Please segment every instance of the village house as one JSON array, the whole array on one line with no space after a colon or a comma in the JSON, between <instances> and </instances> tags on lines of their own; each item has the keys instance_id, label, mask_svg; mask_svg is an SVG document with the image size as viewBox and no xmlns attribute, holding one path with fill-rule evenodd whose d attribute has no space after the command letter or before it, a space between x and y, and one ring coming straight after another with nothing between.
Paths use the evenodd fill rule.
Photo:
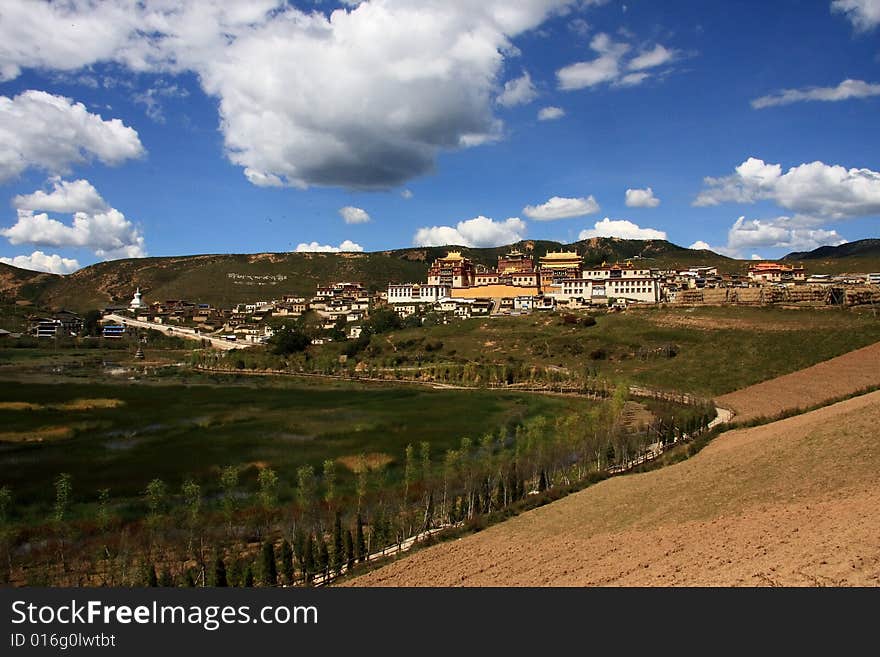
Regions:
<instances>
[{"instance_id":1,"label":"village house","mask_svg":"<svg viewBox=\"0 0 880 657\"><path fill-rule=\"evenodd\" d=\"M749 267L748 277L750 281L761 284L778 283L794 283L805 282L806 278L806 272L804 266L797 266L768 262L762 262Z\"/></svg>"}]
</instances>

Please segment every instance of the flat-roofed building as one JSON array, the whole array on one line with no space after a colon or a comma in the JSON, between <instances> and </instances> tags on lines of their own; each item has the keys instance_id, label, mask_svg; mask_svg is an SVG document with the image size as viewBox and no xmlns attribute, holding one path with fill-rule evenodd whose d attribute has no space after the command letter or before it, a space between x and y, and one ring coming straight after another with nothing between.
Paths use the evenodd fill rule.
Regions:
<instances>
[{"instance_id":1,"label":"flat-roofed building","mask_svg":"<svg viewBox=\"0 0 880 657\"><path fill-rule=\"evenodd\" d=\"M802 266L796 266L770 262L762 262L749 267L749 279L754 282L763 284L770 283L802 282L806 280L806 269Z\"/></svg>"}]
</instances>

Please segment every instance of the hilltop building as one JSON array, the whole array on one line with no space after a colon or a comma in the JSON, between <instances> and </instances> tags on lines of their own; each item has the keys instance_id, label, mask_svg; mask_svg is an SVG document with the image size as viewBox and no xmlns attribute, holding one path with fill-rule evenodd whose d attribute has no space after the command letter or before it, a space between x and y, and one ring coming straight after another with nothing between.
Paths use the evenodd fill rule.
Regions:
<instances>
[{"instance_id":1,"label":"hilltop building","mask_svg":"<svg viewBox=\"0 0 880 657\"><path fill-rule=\"evenodd\" d=\"M473 286L475 282L476 269L471 260L463 256L460 252L454 251L448 253L446 257L435 260L428 272L428 285L440 285L452 288L464 288Z\"/></svg>"}]
</instances>

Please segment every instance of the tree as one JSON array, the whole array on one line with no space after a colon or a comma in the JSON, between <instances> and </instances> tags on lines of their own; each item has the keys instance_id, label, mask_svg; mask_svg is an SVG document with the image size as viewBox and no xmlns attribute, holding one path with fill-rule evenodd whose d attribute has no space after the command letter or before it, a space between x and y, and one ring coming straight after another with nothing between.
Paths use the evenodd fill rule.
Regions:
<instances>
[{"instance_id":1,"label":"tree","mask_svg":"<svg viewBox=\"0 0 880 657\"><path fill-rule=\"evenodd\" d=\"M307 538L302 528L302 524L298 523L294 529L293 544L292 546L295 558L300 567L301 571L305 574L304 558Z\"/></svg>"},{"instance_id":2,"label":"tree","mask_svg":"<svg viewBox=\"0 0 880 657\"><path fill-rule=\"evenodd\" d=\"M56 479L54 483L55 489L55 504L53 510L53 519L55 523L59 525L64 522L68 511L72 492L72 479L70 474L66 473L61 473Z\"/></svg>"},{"instance_id":3,"label":"tree","mask_svg":"<svg viewBox=\"0 0 880 657\"><path fill-rule=\"evenodd\" d=\"M254 582L253 565L250 563L248 563L245 569L243 579L243 587L247 588L251 588L254 586Z\"/></svg>"},{"instance_id":4,"label":"tree","mask_svg":"<svg viewBox=\"0 0 880 657\"><path fill-rule=\"evenodd\" d=\"M235 510L235 490L238 484L238 469L234 466L230 465L225 467L221 470L220 481L222 492L222 510L227 522L227 530L231 533L232 525L232 521Z\"/></svg>"},{"instance_id":5,"label":"tree","mask_svg":"<svg viewBox=\"0 0 880 657\"><path fill-rule=\"evenodd\" d=\"M158 585L161 587L167 588L174 587L174 579L167 565L164 565L160 574Z\"/></svg>"},{"instance_id":6,"label":"tree","mask_svg":"<svg viewBox=\"0 0 880 657\"><path fill-rule=\"evenodd\" d=\"M412 444L408 444L405 449L404 482L404 505L408 504L408 495L411 484L412 485L415 475L415 451Z\"/></svg>"},{"instance_id":7,"label":"tree","mask_svg":"<svg viewBox=\"0 0 880 657\"><path fill-rule=\"evenodd\" d=\"M336 511L332 538L333 542L333 551L331 557L331 566L333 571L337 576L341 574L342 568L345 558L343 544L343 538L340 513Z\"/></svg>"},{"instance_id":8,"label":"tree","mask_svg":"<svg viewBox=\"0 0 880 657\"><path fill-rule=\"evenodd\" d=\"M158 579L154 563L153 565L151 563L147 569L146 576L146 587L158 587Z\"/></svg>"},{"instance_id":9,"label":"tree","mask_svg":"<svg viewBox=\"0 0 880 657\"><path fill-rule=\"evenodd\" d=\"M303 559L303 569L305 577L307 583L311 583L315 573L315 553L316 549L313 535L310 532L306 538Z\"/></svg>"},{"instance_id":10,"label":"tree","mask_svg":"<svg viewBox=\"0 0 880 657\"><path fill-rule=\"evenodd\" d=\"M82 336L98 336L100 325L99 323L102 316L101 311L94 309L87 311L83 316L83 323Z\"/></svg>"},{"instance_id":11,"label":"tree","mask_svg":"<svg viewBox=\"0 0 880 657\"><path fill-rule=\"evenodd\" d=\"M266 586L276 586L278 578L274 546L272 542L268 540L263 545L261 560L261 571L262 583Z\"/></svg>"},{"instance_id":12,"label":"tree","mask_svg":"<svg viewBox=\"0 0 880 657\"><path fill-rule=\"evenodd\" d=\"M314 504L316 496L316 486L314 468L310 465L305 465L298 468L297 473L297 479L298 483L297 496L300 508L304 514L311 514L314 509Z\"/></svg>"},{"instance_id":13,"label":"tree","mask_svg":"<svg viewBox=\"0 0 880 657\"><path fill-rule=\"evenodd\" d=\"M277 502L278 477L273 469L267 467L260 469L258 476L259 498L265 517L265 525L267 534L271 525L272 512Z\"/></svg>"},{"instance_id":14,"label":"tree","mask_svg":"<svg viewBox=\"0 0 880 657\"><path fill-rule=\"evenodd\" d=\"M389 307L371 310L370 319L364 324L364 330L374 334L379 334L401 328L401 318L395 310Z\"/></svg>"},{"instance_id":15,"label":"tree","mask_svg":"<svg viewBox=\"0 0 880 657\"><path fill-rule=\"evenodd\" d=\"M195 531L198 524L202 502L201 491L201 487L190 478L183 483L181 490L184 504L185 521L189 531L187 549L187 553L193 553L193 544ZM201 550L201 539L200 546L199 560L202 561Z\"/></svg>"},{"instance_id":16,"label":"tree","mask_svg":"<svg viewBox=\"0 0 880 657\"><path fill-rule=\"evenodd\" d=\"M318 561L317 565L319 570L325 578L329 575L329 566L330 562L328 546L323 533L319 535L318 546Z\"/></svg>"},{"instance_id":17,"label":"tree","mask_svg":"<svg viewBox=\"0 0 880 657\"><path fill-rule=\"evenodd\" d=\"M155 478L149 482L144 492L146 499L148 510L148 524L155 529L160 523L165 513L167 505L167 488L165 484L161 479Z\"/></svg>"},{"instance_id":18,"label":"tree","mask_svg":"<svg viewBox=\"0 0 880 657\"><path fill-rule=\"evenodd\" d=\"M332 459L326 459L323 464L323 478L325 490L324 498L328 508L332 510L336 499L336 481L335 464Z\"/></svg>"},{"instance_id":19,"label":"tree","mask_svg":"<svg viewBox=\"0 0 880 657\"><path fill-rule=\"evenodd\" d=\"M289 585L293 584L294 578L293 551L291 545L285 538L282 542L280 551L281 561L281 573L284 578L284 582Z\"/></svg>"},{"instance_id":20,"label":"tree","mask_svg":"<svg viewBox=\"0 0 880 657\"><path fill-rule=\"evenodd\" d=\"M227 572L225 563L218 551L214 562L213 585L216 587L228 587Z\"/></svg>"},{"instance_id":21,"label":"tree","mask_svg":"<svg viewBox=\"0 0 880 657\"><path fill-rule=\"evenodd\" d=\"M357 479L356 482L356 491L358 500L357 507L358 514L360 514L363 500L366 496L368 484L368 469L365 456L362 452L358 457L357 461L356 470Z\"/></svg>"},{"instance_id":22,"label":"tree","mask_svg":"<svg viewBox=\"0 0 880 657\"><path fill-rule=\"evenodd\" d=\"M354 543L351 531L349 528L345 533L345 541L344 545L346 568L349 573L354 569L356 557Z\"/></svg>"},{"instance_id":23,"label":"tree","mask_svg":"<svg viewBox=\"0 0 880 657\"><path fill-rule=\"evenodd\" d=\"M356 520L356 530L355 555L358 562L364 562L367 556L363 522L362 516L358 512Z\"/></svg>"},{"instance_id":24,"label":"tree","mask_svg":"<svg viewBox=\"0 0 880 657\"><path fill-rule=\"evenodd\" d=\"M270 338L269 343L272 348L272 352L277 355L286 355L303 351L310 345L311 341L310 337L298 326L292 326L286 325L276 330L275 334Z\"/></svg>"}]
</instances>

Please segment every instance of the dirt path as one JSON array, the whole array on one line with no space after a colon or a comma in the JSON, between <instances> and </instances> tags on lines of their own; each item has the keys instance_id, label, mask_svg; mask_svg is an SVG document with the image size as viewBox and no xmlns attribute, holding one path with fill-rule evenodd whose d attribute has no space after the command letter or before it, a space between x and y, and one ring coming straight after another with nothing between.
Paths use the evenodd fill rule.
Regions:
<instances>
[{"instance_id":1,"label":"dirt path","mask_svg":"<svg viewBox=\"0 0 880 657\"><path fill-rule=\"evenodd\" d=\"M880 440L875 429L880 423L880 391L773 424L725 433L691 460L646 474L615 478L460 540L426 549L353 581L353 585L422 586L742 585L880 585L880 549L876 520L880 515L880 491L876 474L880 466Z\"/></svg>"},{"instance_id":2,"label":"dirt path","mask_svg":"<svg viewBox=\"0 0 880 657\"><path fill-rule=\"evenodd\" d=\"M830 399L842 397L880 384L880 342L879 342L799 371L773 379L718 397L716 403L735 412L738 420L746 420L758 417L773 417L786 410L811 407Z\"/></svg>"}]
</instances>

